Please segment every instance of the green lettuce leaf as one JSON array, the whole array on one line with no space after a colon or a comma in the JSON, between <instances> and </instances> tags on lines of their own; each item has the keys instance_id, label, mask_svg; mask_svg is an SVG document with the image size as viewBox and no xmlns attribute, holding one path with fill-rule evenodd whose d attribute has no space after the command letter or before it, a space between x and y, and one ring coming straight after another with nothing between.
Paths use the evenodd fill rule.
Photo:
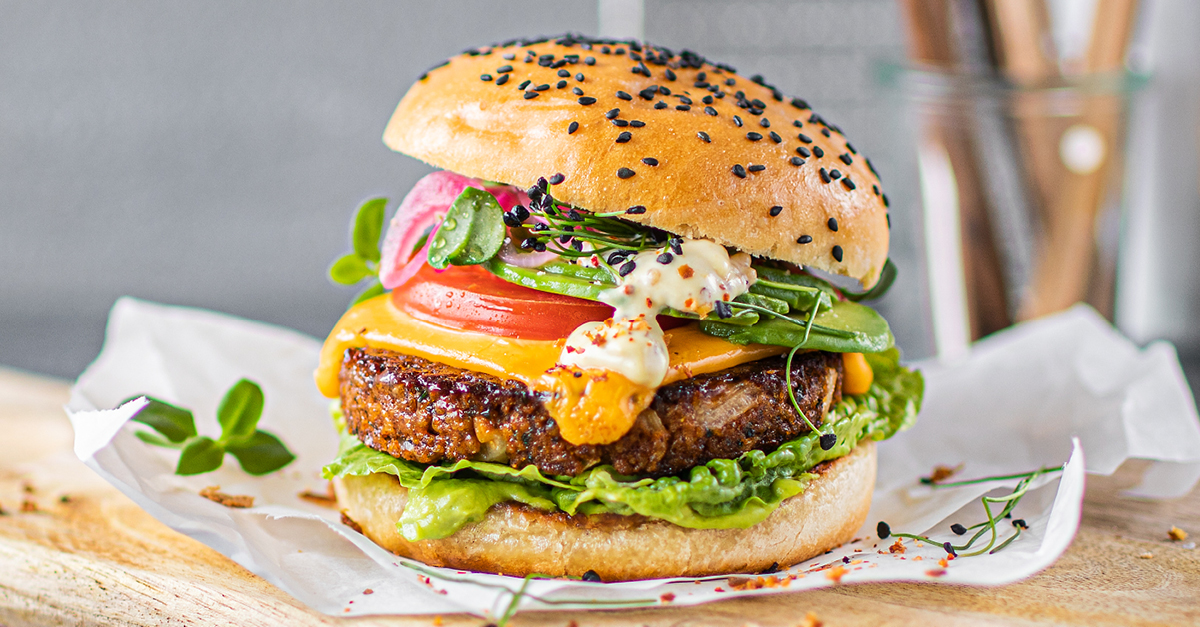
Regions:
<instances>
[{"instance_id":1,"label":"green lettuce leaf","mask_svg":"<svg viewBox=\"0 0 1200 627\"><path fill-rule=\"evenodd\" d=\"M864 439L883 440L912 425L919 410L923 388L922 376L899 365L898 350L866 355L876 377L867 394L845 397L825 418L837 436L837 442L828 452L819 446L819 434L807 434L780 446L775 452L750 451L735 459L717 459L692 469L686 477L642 478L620 475L610 466L597 466L575 477L548 477L532 465L518 470L503 464L463 460L450 465L423 465L392 457L361 444L354 436L343 434L338 458L323 469L326 478L384 473L396 476L400 484L409 490L404 514L397 525L404 537L412 541L450 536L464 525L481 519L492 505L512 500L544 510L560 510L569 514L640 514L690 528L748 528L766 519L785 499L801 493L812 476L808 471L821 462L841 457Z\"/></svg>"}]
</instances>

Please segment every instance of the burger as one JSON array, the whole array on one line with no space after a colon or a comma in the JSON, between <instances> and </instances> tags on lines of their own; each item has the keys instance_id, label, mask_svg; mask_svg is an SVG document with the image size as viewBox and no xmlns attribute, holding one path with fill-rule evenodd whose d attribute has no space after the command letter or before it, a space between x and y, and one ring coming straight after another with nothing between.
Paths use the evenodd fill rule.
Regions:
<instances>
[{"instance_id":1,"label":"burger","mask_svg":"<svg viewBox=\"0 0 1200 627\"><path fill-rule=\"evenodd\" d=\"M896 272L888 260L889 206L871 162L802 99L787 97L759 76L745 78L727 65L650 44L566 36L511 41L467 51L425 72L400 101L382 137L387 146L440 169L417 183L396 210L377 249L379 285L347 311L324 343L315 381L331 400L342 446L324 475L333 480L344 521L389 551L430 565L521 576L533 573L610 581L768 571L803 561L850 540L867 517L876 473L875 443L913 424L922 396L921 376L901 366L887 322L863 302L882 295Z\"/></svg>"}]
</instances>

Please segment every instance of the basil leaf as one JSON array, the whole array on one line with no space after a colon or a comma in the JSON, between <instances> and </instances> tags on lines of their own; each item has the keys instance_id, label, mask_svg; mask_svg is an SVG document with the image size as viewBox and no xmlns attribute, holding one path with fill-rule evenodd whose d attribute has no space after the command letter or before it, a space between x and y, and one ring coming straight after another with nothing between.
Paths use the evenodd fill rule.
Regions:
<instances>
[{"instance_id":1,"label":"basil leaf","mask_svg":"<svg viewBox=\"0 0 1200 627\"><path fill-rule=\"evenodd\" d=\"M256 426L263 410L264 398L261 388L255 383L247 379L240 379L223 397L218 408L217 417L222 430L221 443L241 442L251 437L255 432Z\"/></svg>"},{"instance_id":2,"label":"basil leaf","mask_svg":"<svg viewBox=\"0 0 1200 627\"><path fill-rule=\"evenodd\" d=\"M132 420L142 423L152 428L172 443L178 444L197 434L192 413L189 411L147 396L149 403L135 414ZM127 402L139 397L133 397L123 402ZM156 444L144 438L142 439L152 444Z\"/></svg>"},{"instance_id":3,"label":"basil leaf","mask_svg":"<svg viewBox=\"0 0 1200 627\"><path fill-rule=\"evenodd\" d=\"M352 306L369 299L381 295L385 291L380 283L376 280L358 293L350 304Z\"/></svg>"},{"instance_id":4,"label":"basil leaf","mask_svg":"<svg viewBox=\"0 0 1200 627\"><path fill-rule=\"evenodd\" d=\"M428 253L428 261L434 268L443 269L450 265L477 265L494 258L503 243L505 228L503 221L503 211L493 195L483 190L468 186L458 197L451 206L442 222L434 234Z\"/></svg>"},{"instance_id":5,"label":"basil leaf","mask_svg":"<svg viewBox=\"0 0 1200 627\"><path fill-rule=\"evenodd\" d=\"M248 438L240 442L232 443L227 446L227 451L236 458L244 471L255 476L263 475L278 470L293 461L295 457L277 437L265 431L257 430Z\"/></svg>"},{"instance_id":6,"label":"basil leaf","mask_svg":"<svg viewBox=\"0 0 1200 627\"><path fill-rule=\"evenodd\" d=\"M197 436L187 440L181 452L175 473L179 475L194 475L213 471L220 467L225 453L223 446L210 438L203 436Z\"/></svg>"},{"instance_id":7,"label":"basil leaf","mask_svg":"<svg viewBox=\"0 0 1200 627\"><path fill-rule=\"evenodd\" d=\"M364 202L356 212L352 236L353 249L360 258L366 261L379 262L381 258L379 243L383 228L387 198L374 198Z\"/></svg>"},{"instance_id":8,"label":"basil leaf","mask_svg":"<svg viewBox=\"0 0 1200 627\"><path fill-rule=\"evenodd\" d=\"M347 253L335 261L329 268L329 277L336 283L347 285L353 285L375 274L367 265L365 261L355 253Z\"/></svg>"}]
</instances>

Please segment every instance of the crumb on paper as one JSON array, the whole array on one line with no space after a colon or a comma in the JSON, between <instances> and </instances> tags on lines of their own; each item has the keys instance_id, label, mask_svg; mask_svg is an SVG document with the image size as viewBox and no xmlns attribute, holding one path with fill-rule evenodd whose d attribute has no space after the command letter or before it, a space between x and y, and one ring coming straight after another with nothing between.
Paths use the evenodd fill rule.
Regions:
<instances>
[{"instance_id":1,"label":"crumb on paper","mask_svg":"<svg viewBox=\"0 0 1200 627\"><path fill-rule=\"evenodd\" d=\"M934 467L933 471L929 477L925 478L925 482L932 484L937 484L946 480L953 476L963 469L964 465L961 463L956 466L952 467L938 464Z\"/></svg>"},{"instance_id":2,"label":"crumb on paper","mask_svg":"<svg viewBox=\"0 0 1200 627\"><path fill-rule=\"evenodd\" d=\"M823 623L814 612L809 611L806 614L803 621L797 625L799 627L823 627Z\"/></svg>"},{"instance_id":3,"label":"crumb on paper","mask_svg":"<svg viewBox=\"0 0 1200 627\"><path fill-rule=\"evenodd\" d=\"M1173 525L1167 533L1170 540L1175 541L1183 541L1187 539L1188 533L1182 529L1181 529Z\"/></svg>"},{"instance_id":4,"label":"crumb on paper","mask_svg":"<svg viewBox=\"0 0 1200 627\"><path fill-rule=\"evenodd\" d=\"M370 595L374 593L373 589L367 588L361 593L364 595Z\"/></svg>"},{"instance_id":5,"label":"crumb on paper","mask_svg":"<svg viewBox=\"0 0 1200 627\"><path fill-rule=\"evenodd\" d=\"M230 508L246 508L253 507L254 501L254 497L245 495L231 495L220 492L220 486L210 486L200 490L199 495L212 501Z\"/></svg>"},{"instance_id":6,"label":"crumb on paper","mask_svg":"<svg viewBox=\"0 0 1200 627\"><path fill-rule=\"evenodd\" d=\"M897 540L889 547L888 552L894 554L903 554L906 552L906 548L904 544L902 538L897 538Z\"/></svg>"},{"instance_id":7,"label":"crumb on paper","mask_svg":"<svg viewBox=\"0 0 1200 627\"><path fill-rule=\"evenodd\" d=\"M847 571L843 566L839 565L831 569L826 574L826 578L839 584L841 580Z\"/></svg>"},{"instance_id":8,"label":"crumb on paper","mask_svg":"<svg viewBox=\"0 0 1200 627\"><path fill-rule=\"evenodd\" d=\"M337 507L337 499L333 487L332 482L328 482L327 489L324 494L310 490L306 490L296 495L301 499L318 506L333 508Z\"/></svg>"},{"instance_id":9,"label":"crumb on paper","mask_svg":"<svg viewBox=\"0 0 1200 627\"><path fill-rule=\"evenodd\" d=\"M1139 555L1138 556L1139 558L1144 559L1151 559L1155 556L1150 552L1146 552Z\"/></svg>"},{"instance_id":10,"label":"crumb on paper","mask_svg":"<svg viewBox=\"0 0 1200 627\"><path fill-rule=\"evenodd\" d=\"M926 571L926 575L933 577L940 577L945 575L947 571L941 568L933 569Z\"/></svg>"},{"instance_id":11,"label":"crumb on paper","mask_svg":"<svg viewBox=\"0 0 1200 627\"><path fill-rule=\"evenodd\" d=\"M20 511L24 513L34 513L38 511L37 503L30 499L26 499L21 502Z\"/></svg>"},{"instance_id":12,"label":"crumb on paper","mask_svg":"<svg viewBox=\"0 0 1200 627\"><path fill-rule=\"evenodd\" d=\"M363 534L361 526L352 519L347 515L346 510L343 510L340 512L341 516L341 523L349 527L359 534Z\"/></svg>"},{"instance_id":13,"label":"crumb on paper","mask_svg":"<svg viewBox=\"0 0 1200 627\"><path fill-rule=\"evenodd\" d=\"M945 558L943 558L938 561L939 566L943 568L947 568L948 566L948 560Z\"/></svg>"},{"instance_id":14,"label":"crumb on paper","mask_svg":"<svg viewBox=\"0 0 1200 627\"><path fill-rule=\"evenodd\" d=\"M675 600L675 594L668 592L660 595L660 601L663 603L669 603Z\"/></svg>"}]
</instances>

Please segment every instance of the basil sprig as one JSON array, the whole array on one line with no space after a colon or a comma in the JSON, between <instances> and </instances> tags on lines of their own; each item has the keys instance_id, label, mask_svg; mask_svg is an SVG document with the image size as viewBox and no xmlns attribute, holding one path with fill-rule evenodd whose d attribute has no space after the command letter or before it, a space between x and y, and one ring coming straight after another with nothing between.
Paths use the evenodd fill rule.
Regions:
<instances>
[{"instance_id":1,"label":"basil sprig","mask_svg":"<svg viewBox=\"0 0 1200 627\"><path fill-rule=\"evenodd\" d=\"M378 279L378 265L381 259L380 243L388 198L370 198L360 205L355 214L351 235L353 250L335 260L328 270L329 277L333 282L345 285L356 285L367 279L373 279L355 297L350 306L383 293L383 289Z\"/></svg>"},{"instance_id":2,"label":"basil sprig","mask_svg":"<svg viewBox=\"0 0 1200 627\"><path fill-rule=\"evenodd\" d=\"M478 265L492 259L499 251L504 241L506 231L503 219L503 210L494 196L487 191L467 186L449 208L445 217L433 235L433 240L429 246L428 263L435 268L444 269L450 265Z\"/></svg>"},{"instance_id":3,"label":"basil sprig","mask_svg":"<svg viewBox=\"0 0 1200 627\"><path fill-rule=\"evenodd\" d=\"M225 393L218 408L217 416L222 432L219 440L199 435L196 429L192 412L148 396L149 403L131 419L151 427L154 431L138 431L134 434L145 443L181 450L175 473L179 475L193 475L211 472L221 466L226 453L232 454L247 473L257 476L272 473L288 464L296 458L276 436L257 427L264 405L264 395L259 385L247 379L241 379Z\"/></svg>"}]
</instances>

